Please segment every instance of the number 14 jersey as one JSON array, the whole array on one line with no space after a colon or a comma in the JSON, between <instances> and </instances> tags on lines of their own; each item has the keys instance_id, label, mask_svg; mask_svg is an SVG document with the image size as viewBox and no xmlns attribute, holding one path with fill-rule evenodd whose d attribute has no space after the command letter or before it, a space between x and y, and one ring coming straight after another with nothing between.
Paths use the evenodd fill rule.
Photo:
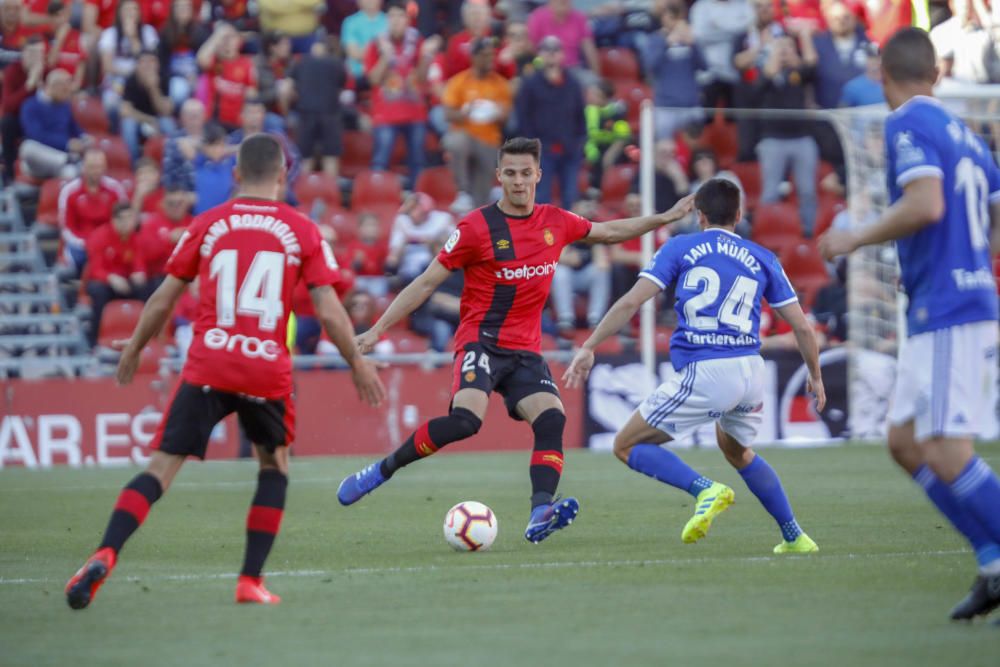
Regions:
<instances>
[{"instance_id":1,"label":"number 14 jersey","mask_svg":"<svg viewBox=\"0 0 1000 667\"><path fill-rule=\"evenodd\" d=\"M282 398L292 393L291 361L286 342L287 325L295 284L303 279L310 288L336 283L340 275L331 248L323 241L314 222L283 202L249 198L238 198L198 215L182 235L165 268L170 275L187 282L198 278L198 306L193 328L193 339L182 374L184 382L264 399Z\"/></svg>"},{"instance_id":2,"label":"number 14 jersey","mask_svg":"<svg viewBox=\"0 0 1000 667\"><path fill-rule=\"evenodd\" d=\"M700 360L757 355L760 347L759 331L762 296L774 309L796 302L797 295L773 253L724 229L711 228L703 232L675 237L659 249L649 266L639 274L663 289L676 282L676 310L678 317L678 326L671 339L670 359L674 368L680 370L689 363Z\"/></svg>"}]
</instances>

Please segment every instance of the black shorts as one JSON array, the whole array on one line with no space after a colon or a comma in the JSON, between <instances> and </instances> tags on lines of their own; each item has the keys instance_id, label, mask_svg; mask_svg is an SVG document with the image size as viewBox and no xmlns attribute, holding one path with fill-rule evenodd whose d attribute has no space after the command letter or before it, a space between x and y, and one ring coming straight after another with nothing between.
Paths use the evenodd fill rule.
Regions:
<instances>
[{"instance_id":1,"label":"black shorts","mask_svg":"<svg viewBox=\"0 0 1000 667\"><path fill-rule=\"evenodd\" d=\"M178 386L150 444L150 448L171 454L204 458L211 433L217 423L232 413L237 413L239 422L249 440L272 452L279 446L288 446L294 439L294 405L291 397L270 400L254 398L190 384L182 381Z\"/></svg>"},{"instance_id":2,"label":"black shorts","mask_svg":"<svg viewBox=\"0 0 1000 667\"><path fill-rule=\"evenodd\" d=\"M301 113L297 132L299 147L302 157L307 159L313 157L316 153L318 147L321 157L339 157L342 152L342 121L339 114Z\"/></svg>"},{"instance_id":3,"label":"black shorts","mask_svg":"<svg viewBox=\"0 0 1000 667\"><path fill-rule=\"evenodd\" d=\"M456 353L453 371L452 397L461 389L470 388L478 389L488 394L494 391L503 396L508 413L514 419L523 419L516 413L516 406L523 399L536 393L549 393L559 397L559 390L544 359L538 354L528 351L508 350L481 343L469 343Z\"/></svg>"}]
</instances>

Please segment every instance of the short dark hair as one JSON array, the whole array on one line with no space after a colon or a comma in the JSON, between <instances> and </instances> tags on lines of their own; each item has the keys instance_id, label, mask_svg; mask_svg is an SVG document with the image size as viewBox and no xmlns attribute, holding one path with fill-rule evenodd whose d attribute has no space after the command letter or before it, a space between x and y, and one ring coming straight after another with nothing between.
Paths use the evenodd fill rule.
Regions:
<instances>
[{"instance_id":1,"label":"short dark hair","mask_svg":"<svg viewBox=\"0 0 1000 667\"><path fill-rule=\"evenodd\" d=\"M888 78L896 82L924 82L935 83L937 79L937 59L934 46L926 32L918 28L906 27L895 32L882 48L882 67Z\"/></svg>"},{"instance_id":2,"label":"short dark hair","mask_svg":"<svg viewBox=\"0 0 1000 667\"><path fill-rule=\"evenodd\" d=\"M540 140L536 138L518 137L507 139L500 148L498 152L498 165L504 154L513 155L531 155L534 159L536 163L540 163L540 158L542 145Z\"/></svg>"},{"instance_id":3,"label":"short dark hair","mask_svg":"<svg viewBox=\"0 0 1000 667\"><path fill-rule=\"evenodd\" d=\"M732 182L723 178L712 178L704 183L698 190L695 196L695 208L705 215L710 225L727 227L735 225L741 202L741 196L740 189Z\"/></svg>"},{"instance_id":4,"label":"short dark hair","mask_svg":"<svg viewBox=\"0 0 1000 667\"><path fill-rule=\"evenodd\" d=\"M265 133L258 133L246 138L239 147L237 166L241 181L251 184L260 184L277 178L284 164L285 157L280 143L273 137Z\"/></svg>"},{"instance_id":5,"label":"short dark hair","mask_svg":"<svg viewBox=\"0 0 1000 667\"><path fill-rule=\"evenodd\" d=\"M406 0L390 0L385 3L383 11L387 13L393 9L397 9L408 13L407 3Z\"/></svg>"},{"instance_id":6,"label":"short dark hair","mask_svg":"<svg viewBox=\"0 0 1000 667\"><path fill-rule=\"evenodd\" d=\"M132 204L124 201L120 201L115 204L112 209L112 218L116 218L124 212L132 210Z\"/></svg>"}]
</instances>

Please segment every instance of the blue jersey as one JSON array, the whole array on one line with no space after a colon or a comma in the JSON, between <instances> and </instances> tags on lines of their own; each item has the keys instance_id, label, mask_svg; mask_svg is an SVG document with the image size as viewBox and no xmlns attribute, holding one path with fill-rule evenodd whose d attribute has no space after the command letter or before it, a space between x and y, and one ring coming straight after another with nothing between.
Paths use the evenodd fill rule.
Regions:
<instances>
[{"instance_id":1,"label":"blue jersey","mask_svg":"<svg viewBox=\"0 0 1000 667\"><path fill-rule=\"evenodd\" d=\"M676 282L676 309L679 324L671 339L671 361L677 371L691 362L708 359L756 355L760 347L759 331L762 296L775 308L797 302L796 294L774 253L727 230L711 228L705 231L672 239L660 249L640 276L649 279L662 289Z\"/></svg>"},{"instance_id":2,"label":"blue jersey","mask_svg":"<svg viewBox=\"0 0 1000 667\"><path fill-rule=\"evenodd\" d=\"M899 200L906 185L920 178L933 177L942 179L945 208L944 217L910 236L897 240L902 283L909 298L907 317L908 334L912 335L967 323L998 319L997 287L992 271L989 242L990 226L989 203L1000 200L1000 173L983 141L933 98L919 96L911 99L891 114L886 122L887 172L890 203Z\"/></svg>"}]
</instances>

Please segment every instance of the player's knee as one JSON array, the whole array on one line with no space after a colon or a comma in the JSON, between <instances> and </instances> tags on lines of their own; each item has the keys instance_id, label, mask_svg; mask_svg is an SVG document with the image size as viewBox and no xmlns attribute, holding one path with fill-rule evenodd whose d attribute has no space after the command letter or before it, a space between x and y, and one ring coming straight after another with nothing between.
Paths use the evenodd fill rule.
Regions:
<instances>
[{"instance_id":1,"label":"player's knee","mask_svg":"<svg viewBox=\"0 0 1000 667\"><path fill-rule=\"evenodd\" d=\"M628 465L628 461L632 448L636 443L632 441L632 439L627 437L620 431L615 437L613 444L613 454L623 463Z\"/></svg>"},{"instance_id":2,"label":"player's knee","mask_svg":"<svg viewBox=\"0 0 1000 667\"><path fill-rule=\"evenodd\" d=\"M480 429L482 425L482 420L474 413L468 409L459 407L452 409L449 415L454 423L455 429L456 440L464 439L475 435Z\"/></svg>"},{"instance_id":3,"label":"player's knee","mask_svg":"<svg viewBox=\"0 0 1000 667\"><path fill-rule=\"evenodd\" d=\"M543 443L546 449L553 449L562 450L562 440L566 422L566 418L562 411L556 408L550 408L539 415L531 424L536 443Z\"/></svg>"},{"instance_id":4,"label":"player's knee","mask_svg":"<svg viewBox=\"0 0 1000 667\"><path fill-rule=\"evenodd\" d=\"M924 454L914 439L910 430L903 428L892 427L889 431L887 439L887 447L890 455L897 464L912 475L924 463Z\"/></svg>"}]
</instances>

